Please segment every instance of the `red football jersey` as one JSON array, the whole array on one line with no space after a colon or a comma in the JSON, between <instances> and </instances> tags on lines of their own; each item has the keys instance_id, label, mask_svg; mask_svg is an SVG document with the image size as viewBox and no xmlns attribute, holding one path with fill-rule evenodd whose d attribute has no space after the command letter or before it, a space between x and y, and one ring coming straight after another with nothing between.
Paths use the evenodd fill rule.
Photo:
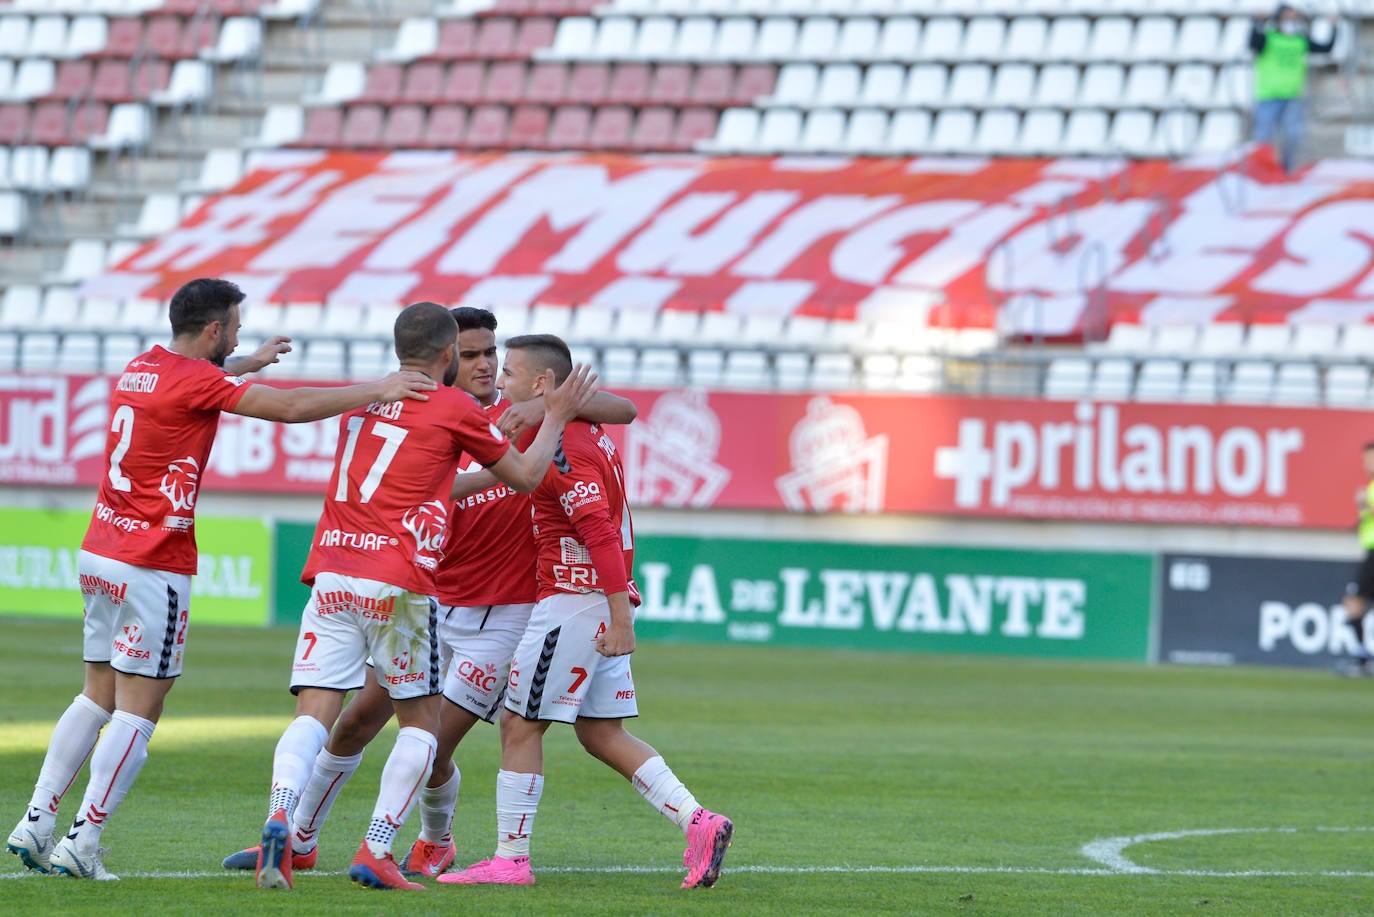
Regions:
<instances>
[{"instance_id":1,"label":"red football jersey","mask_svg":"<svg viewBox=\"0 0 1374 917\"><path fill-rule=\"evenodd\" d=\"M448 534L436 578L436 598L445 605L474 606L531 603L536 600L536 557L529 497L498 481L495 486L453 502L450 509ZM484 410L494 424L510 406L509 400L502 398Z\"/></svg>"},{"instance_id":2,"label":"red football jersey","mask_svg":"<svg viewBox=\"0 0 1374 917\"><path fill-rule=\"evenodd\" d=\"M233 409L251 384L207 360L190 358L157 346L132 360L116 382L110 404L110 425L106 444L107 472L101 482L93 516L81 548L134 566L191 575L197 572L194 514L200 478L204 472L222 411Z\"/></svg>"},{"instance_id":3,"label":"red football jersey","mask_svg":"<svg viewBox=\"0 0 1374 917\"><path fill-rule=\"evenodd\" d=\"M435 578L446 534L448 495L456 468L464 451L484 466L496 463L511 447L470 395L456 389L442 387L429 393L429 401L403 400L388 404L374 403L342 416L334 470L326 492L324 507L301 580L309 585L321 571L375 580L426 595L434 595Z\"/></svg>"},{"instance_id":4,"label":"red football jersey","mask_svg":"<svg viewBox=\"0 0 1374 917\"><path fill-rule=\"evenodd\" d=\"M538 553L538 597L542 599L563 592L585 593L595 591L610 593L627 590L632 604L639 605L640 595L631 577L634 545L631 515L624 496L623 473L615 445L599 426L578 419L567 425L552 466L532 495L535 540Z\"/></svg>"}]
</instances>

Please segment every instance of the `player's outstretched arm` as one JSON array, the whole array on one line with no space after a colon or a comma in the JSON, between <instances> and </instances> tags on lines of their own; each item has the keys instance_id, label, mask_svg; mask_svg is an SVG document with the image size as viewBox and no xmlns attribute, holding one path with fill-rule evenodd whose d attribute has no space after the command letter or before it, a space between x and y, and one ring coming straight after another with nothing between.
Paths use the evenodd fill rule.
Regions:
<instances>
[{"instance_id":1,"label":"player's outstretched arm","mask_svg":"<svg viewBox=\"0 0 1374 917\"><path fill-rule=\"evenodd\" d=\"M281 356L292 351L291 338L279 335L271 338L256 349L252 354L232 357L225 360L224 367L227 372L240 376L261 370L267 366L279 362Z\"/></svg>"},{"instance_id":2,"label":"player's outstretched arm","mask_svg":"<svg viewBox=\"0 0 1374 917\"><path fill-rule=\"evenodd\" d=\"M324 419L375 402L391 402L405 399L428 400L427 392L435 390L438 386L429 377L415 371L397 371L378 381L345 386L279 389L266 385L255 385L247 390L232 413L285 423L298 423Z\"/></svg>"},{"instance_id":3,"label":"player's outstretched arm","mask_svg":"<svg viewBox=\"0 0 1374 917\"><path fill-rule=\"evenodd\" d=\"M577 415L579 419L599 424L625 425L634 421L637 416L637 408L629 399L604 391L597 391L585 408ZM543 421L545 407L540 398L509 406L497 422L497 427L510 439L515 440L521 431L538 426Z\"/></svg>"},{"instance_id":4,"label":"player's outstretched arm","mask_svg":"<svg viewBox=\"0 0 1374 917\"><path fill-rule=\"evenodd\" d=\"M596 375L584 364L578 364L562 385L554 389L554 373L550 370L545 372L544 381L545 419L534 441L523 454L514 447L488 469L497 477L521 493L531 493L542 480L552 461L565 425L580 413L596 392Z\"/></svg>"},{"instance_id":5,"label":"player's outstretched arm","mask_svg":"<svg viewBox=\"0 0 1374 917\"><path fill-rule=\"evenodd\" d=\"M475 493L491 488L500 482L498 478L487 469L474 471L456 474L449 498L455 500L463 499Z\"/></svg>"}]
</instances>

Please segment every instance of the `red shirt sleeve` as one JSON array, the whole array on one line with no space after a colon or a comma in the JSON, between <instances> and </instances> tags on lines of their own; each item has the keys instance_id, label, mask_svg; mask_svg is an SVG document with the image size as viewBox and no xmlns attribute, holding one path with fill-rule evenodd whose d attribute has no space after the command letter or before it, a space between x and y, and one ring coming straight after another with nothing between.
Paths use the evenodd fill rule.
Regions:
<instances>
[{"instance_id":1,"label":"red shirt sleeve","mask_svg":"<svg viewBox=\"0 0 1374 917\"><path fill-rule=\"evenodd\" d=\"M580 451L581 442L567 444L562 467L556 461L551 470L552 482L556 488L560 504L589 555L596 572L599 587L607 594L628 590L629 575L625 567L625 556L617 525L611 517L610 505L606 497L606 487L599 463Z\"/></svg>"},{"instance_id":2,"label":"red shirt sleeve","mask_svg":"<svg viewBox=\"0 0 1374 917\"><path fill-rule=\"evenodd\" d=\"M227 372L208 361L195 361L201 364L192 378L187 380L187 390L184 394L187 402L198 408L209 410L232 411L252 384L241 377Z\"/></svg>"}]
</instances>

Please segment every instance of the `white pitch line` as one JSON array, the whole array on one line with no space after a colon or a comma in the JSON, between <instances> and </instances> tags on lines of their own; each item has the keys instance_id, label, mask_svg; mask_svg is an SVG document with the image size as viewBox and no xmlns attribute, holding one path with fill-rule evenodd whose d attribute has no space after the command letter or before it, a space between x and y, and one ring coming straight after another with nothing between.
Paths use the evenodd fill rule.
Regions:
<instances>
[{"instance_id":1,"label":"white pitch line","mask_svg":"<svg viewBox=\"0 0 1374 917\"><path fill-rule=\"evenodd\" d=\"M1206 876L1296 876L1304 875L1323 876L1363 876L1369 874L1362 872L1328 872L1312 873L1281 871L1248 871L1226 872L1183 870L1162 870L1138 865L1124 855L1124 849L1139 843L1175 840L1191 837L1212 836L1247 833L1297 833L1304 830L1320 832L1358 832L1374 830L1368 827L1318 827L1304 829L1289 827L1234 828L1204 829L1152 833L1095 840L1083 846L1080 852L1088 858L1105 866L1110 872L1118 874L1144 874Z\"/></svg>"}]
</instances>

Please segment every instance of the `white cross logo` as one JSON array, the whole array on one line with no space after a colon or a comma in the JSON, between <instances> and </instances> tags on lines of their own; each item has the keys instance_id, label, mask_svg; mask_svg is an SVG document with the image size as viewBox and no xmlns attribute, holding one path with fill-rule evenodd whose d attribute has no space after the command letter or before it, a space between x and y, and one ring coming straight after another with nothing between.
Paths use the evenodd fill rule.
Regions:
<instances>
[{"instance_id":1,"label":"white cross logo","mask_svg":"<svg viewBox=\"0 0 1374 917\"><path fill-rule=\"evenodd\" d=\"M935 452L935 477L955 480L955 502L957 506L971 508L980 506L982 502L982 482L990 477L992 469L992 454L986 445L986 425L983 419L962 419L959 425L958 446L937 448Z\"/></svg>"}]
</instances>

